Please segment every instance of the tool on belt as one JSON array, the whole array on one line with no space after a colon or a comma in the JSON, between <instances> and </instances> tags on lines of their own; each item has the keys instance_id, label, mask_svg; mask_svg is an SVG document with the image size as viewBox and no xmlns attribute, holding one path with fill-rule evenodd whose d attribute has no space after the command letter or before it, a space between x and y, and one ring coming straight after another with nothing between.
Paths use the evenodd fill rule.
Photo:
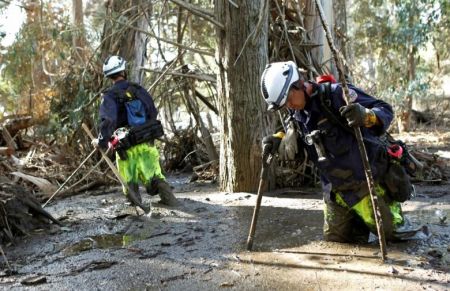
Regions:
<instances>
[{"instance_id":1,"label":"tool on belt","mask_svg":"<svg viewBox=\"0 0 450 291\"><path fill-rule=\"evenodd\" d=\"M318 162L323 164L324 163L328 162L326 155L325 149L322 142L321 138L321 134L320 130L314 130L309 134L305 136L305 142L309 145L314 145L315 148L317 153L318 158Z\"/></svg>"}]
</instances>

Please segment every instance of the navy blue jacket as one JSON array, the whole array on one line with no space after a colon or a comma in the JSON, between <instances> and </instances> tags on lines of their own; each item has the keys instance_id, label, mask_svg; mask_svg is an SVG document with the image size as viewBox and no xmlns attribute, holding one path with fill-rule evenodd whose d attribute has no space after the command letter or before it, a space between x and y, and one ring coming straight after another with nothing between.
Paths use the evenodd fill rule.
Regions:
<instances>
[{"instance_id":1,"label":"navy blue jacket","mask_svg":"<svg viewBox=\"0 0 450 291\"><path fill-rule=\"evenodd\" d=\"M314 87L312 97L308 97L307 103L304 109L291 112L298 123L304 135L308 134L314 130L320 130L322 134L322 142L326 152L328 161L320 164L314 146L304 144L311 159L320 170L322 183L324 188L325 195L329 194L330 188L343 194L344 201L351 207L369 193L364 170L357 142L353 134L353 129L349 131L329 120L324 112L319 98L317 94L319 85L313 83ZM387 169L386 149L384 144L380 142L378 136L385 132L393 119L393 111L391 106L384 101L378 100L353 85L349 84L351 101L359 104L374 111L381 124L370 128L361 128L370 164L375 181L379 180ZM341 84L332 84L330 97L332 110L340 117L339 108L345 105ZM342 123L346 124L345 118Z\"/></svg>"},{"instance_id":2,"label":"navy blue jacket","mask_svg":"<svg viewBox=\"0 0 450 291\"><path fill-rule=\"evenodd\" d=\"M130 86L130 82L126 80L120 80L103 93L102 102L99 110L100 124L99 129L100 133L99 138L99 145L104 148L106 148L109 140L116 129L121 127L128 126L127 115L125 106L118 101L117 92L122 90L124 91ZM136 98L140 99L145 106L147 115L147 120L156 119L158 113L153 100L149 93L142 87L134 83L136 87Z\"/></svg>"}]
</instances>

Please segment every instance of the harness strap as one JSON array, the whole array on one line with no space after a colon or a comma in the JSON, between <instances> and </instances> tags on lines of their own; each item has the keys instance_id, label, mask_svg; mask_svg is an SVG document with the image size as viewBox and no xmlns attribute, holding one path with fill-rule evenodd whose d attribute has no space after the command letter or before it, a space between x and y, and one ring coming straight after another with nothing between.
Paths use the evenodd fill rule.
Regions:
<instances>
[{"instance_id":1,"label":"harness strap","mask_svg":"<svg viewBox=\"0 0 450 291\"><path fill-rule=\"evenodd\" d=\"M320 105L327 119L334 124L339 126L346 131L354 136L355 136L355 132L345 121L333 108L331 102L331 84L332 83L328 82L323 83L319 84L319 96ZM367 139L363 135L363 141L371 143L374 143L379 145L388 146L388 142L384 142L379 138L374 139L376 140L371 140ZM388 134L387 132L384 134Z\"/></svg>"}]
</instances>

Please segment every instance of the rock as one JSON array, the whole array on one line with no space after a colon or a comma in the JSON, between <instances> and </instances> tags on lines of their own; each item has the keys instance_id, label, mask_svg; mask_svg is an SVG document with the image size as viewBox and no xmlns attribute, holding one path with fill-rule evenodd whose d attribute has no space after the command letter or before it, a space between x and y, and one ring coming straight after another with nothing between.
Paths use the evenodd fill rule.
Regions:
<instances>
[{"instance_id":1,"label":"rock","mask_svg":"<svg viewBox=\"0 0 450 291\"><path fill-rule=\"evenodd\" d=\"M27 278L21 281L21 284L24 285L35 285L45 283L47 282L47 280L45 276L36 276L28 278Z\"/></svg>"},{"instance_id":2,"label":"rock","mask_svg":"<svg viewBox=\"0 0 450 291\"><path fill-rule=\"evenodd\" d=\"M220 284L220 287L233 287L234 285L234 283L228 282L224 282Z\"/></svg>"},{"instance_id":3,"label":"rock","mask_svg":"<svg viewBox=\"0 0 450 291\"><path fill-rule=\"evenodd\" d=\"M200 227L196 226L193 228L193 231L198 232L204 232L204 229Z\"/></svg>"},{"instance_id":4,"label":"rock","mask_svg":"<svg viewBox=\"0 0 450 291\"><path fill-rule=\"evenodd\" d=\"M397 270L392 266L390 266L388 272L389 273L394 275L398 274L398 270Z\"/></svg>"},{"instance_id":5,"label":"rock","mask_svg":"<svg viewBox=\"0 0 450 291\"><path fill-rule=\"evenodd\" d=\"M440 224L446 224L447 216L447 214L443 211L439 209L435 211L435 215L436 215Z\"/></svg>"},{"instance_id":6,"label":"rock","mask_svg":"<svg viewBox=\"0 0 450 291\"><path fill-rule=\"evenodd\" d=\"M431 250L430 250L426 253L429 255L436 258L442 258L443 256L443 255L442 251L441 251L437 249L433 249Z\"/></svg>"}]
</instances>

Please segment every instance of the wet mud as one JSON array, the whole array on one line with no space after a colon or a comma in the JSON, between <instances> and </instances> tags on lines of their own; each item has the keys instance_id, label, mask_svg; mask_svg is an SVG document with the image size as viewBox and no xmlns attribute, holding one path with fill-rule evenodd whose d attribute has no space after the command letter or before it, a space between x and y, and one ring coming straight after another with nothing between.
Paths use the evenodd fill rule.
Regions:
<instances>
[{"instance_id":1,"label":"wet mud","mask_svg":"<svg viewBox=\"0 0 450 291\"><path fill-rule=\"evenodd\" d=\"M55 202L46 209L65 224L61 227L55 225L50 231L38 231L4 247L12 272L8 268L5 261L1 259L0 288L7 290L218 290L226 289L245 290L450 290L450 229L447 217L450 213L450 185L419 185L415 188L418 196L404 204L404 211L412 222L426 224L433 234L427 241L412 241L388 244L388 259L384 264L380 261L377 240L365 245L331 243L322 241L322 203L320 191L316 189L288 193L267 193L263 199L252 252L247 252L245 246L256 196L251 193L228 193L218 192L215 184L187 183L190 177L174 176L169 179L182 205L171 208L158 204L158 197L143 196L145 203L152 203L152 214L147 216L126 204L119 188L103 189Z\"/></svg>"}]
</instances>

